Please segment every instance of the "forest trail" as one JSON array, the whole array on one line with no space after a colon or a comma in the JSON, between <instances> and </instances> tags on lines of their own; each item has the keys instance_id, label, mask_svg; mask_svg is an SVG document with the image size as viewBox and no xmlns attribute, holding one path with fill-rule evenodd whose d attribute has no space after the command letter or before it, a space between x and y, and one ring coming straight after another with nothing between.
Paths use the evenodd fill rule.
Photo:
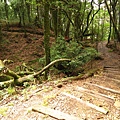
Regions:
<instances>
[{"instance_id":1,"label":"forest trail","mask_svg":"<svg viewBox=\"0 0 120 120\"><path fill-rule=\"evenodd\" d=\"M63 82L63 84L61 80L57 81L49 82L43 84L34 89L34 87L29 88L25 91L23 91L20 93L9 98L4 98L0 103L1 108L5 108L6 106L7 110L6 115L0 115L0 119L3 120L120 120L120 55L112 51L108 48L106 46L106 42L101 42L103 43L99 43L98 50L101 54L101 55L104 59L105 60L98 61L96 64L102 68L103 68L103 71L97 74L92 77L82 80ZM63 85L60 88L56 86L59 83Z\"/></svg>"},{"instance_id":2,"label":"forest trail","mask_svg":"<svg viewBox=\"0 0 120 120\"><path fill-rule=\"evenodd\" d=\"M100 52L104 59L103 63L104 61L104 63L101 64L104 66L116 66L120 67L120 53L116 53L110 49L106 47L107 41L103 42L100 42L98 45L98 52Z\"/></svg>"}]
</instances>

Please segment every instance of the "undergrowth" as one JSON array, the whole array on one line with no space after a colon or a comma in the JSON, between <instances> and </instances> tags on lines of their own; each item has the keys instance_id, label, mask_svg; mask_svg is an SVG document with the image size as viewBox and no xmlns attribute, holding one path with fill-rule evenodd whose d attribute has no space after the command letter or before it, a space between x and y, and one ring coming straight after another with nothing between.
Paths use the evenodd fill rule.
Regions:
<instances>
[{"instance_id":1,"label":"undergrowth","mask_svg":"<svg viewBox=\"0 0 120 120\"><path fill-rule=\"evenodd\" d=\"M84 46L80 44L75 41L70 41L69 43L65 41L65 40L60 37L55 44L52 45L50 55L51 53L51 61L53 61L57 59L65 58L72 59L70 60L72 61L68 62L57 63L54 67L60 70L65 73L65 74L70 75L77 69L80 68L79 71L75 71L77 72L80 72L84 64L93 59L97 57L98 55L97 51L94 48L90 47L84 47ZM41 58L40 58L39 62L43 63L45 59L45 57Z\"/></svg>"}]
</instances>

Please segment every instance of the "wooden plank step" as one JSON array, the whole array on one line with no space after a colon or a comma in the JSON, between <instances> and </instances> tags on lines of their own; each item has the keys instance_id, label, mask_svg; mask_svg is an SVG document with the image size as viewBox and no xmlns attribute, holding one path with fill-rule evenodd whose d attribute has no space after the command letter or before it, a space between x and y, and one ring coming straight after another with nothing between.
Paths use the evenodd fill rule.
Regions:
<instances>
[{"instance_id":1,"label":"wooden plank step","mask_svg":"<svg viewBox=\"0 0 120 120\"><path fill-rule=\"evenodd\" d=\"M79 118L72 115L70 115L66 113L62 112L58 110L51 109L51 108L38 105L32 107L32 111L41 113L45 115L48 115L53 118L60 120L82 120L82 118Z\"/></svg>"},{"instance_id":2,"label":"wooden plank step","mask_svg":"<svg viewBox=\"0 0 120 120\"><path fill-rule=\"evenodd\" d=\"M109 74L120 75L120 72L114 71L103 70L105 71L103 72L108 74L109 72Z\"/></svg>"},{"instance_id":3,"label":"wooden plank step","mask_svg":"<svg viewBox=\"0 0 120 120\"><path fill-rule=\"evenodd\" d=\"M120 69L103 69L103 71L108 71L109 73L109 71L113 72L120 73Z\"/></svg>"},{"instance_id":4,"label":"wooden plank step","mask_svg":"<svg viewBox=\"0 0 120 120\"><path fill-rule=\"evenodd\" d=\"M81 92L85 92L85 93L90 95L94 97L100 98L100 99L108 101L112 103L114 102L114 98L111 97L104 94L98 93L92 90L91 90L81 87L78 86L75 88Z\"/></svg>"},{"instance_id":5,"label":"wooden plank step","mask_svg":"<svg viewBox=\"0 0 120 120\"><path fill-rule=\"evenodd\" d=\"M120 69L120 66L104 66L104 68L111 68L116 69Z\"/></svg>"},{"instance_id":6,"label":"wooden plank step","mask_svg":"<svg viewBox=\"0 0 120 120\"><path fill-rule=\"evenodd\" d=\"M115 70L113 71L120 71L120 68L111 68L107 67L109 68L104 67L103 70L107 70L111 71Z\"/></svg>"},{"instance_id":7,"label":"wooden plank step","mask_svg":"<svg viewBox=\"0 0 120 120\"><path fill-rule=\"evenodd\" d=\"M102 113L107 114L109 111L101 107L100 107L88 102L89 101L85 101L81 99L76 97L73 95L63 92L62 93L62 94L76 100L82 104L92 108Z\"/></svg>"},{"instance_id":8,"label":"wooden plank step","mask_svg":"<svg viewBox=\"0 0 120 120\"><path fill-rule=\"evenodd\" d=\"M108 76L106 77L114 78L120 80L120 75L116 75L108 73L102 73L103 76Z\"/></svg>"},{"instance_id":9,"label":"wooden plank step","mask_svg":"<svg viewBox=\"0 0 120 120\"><path fill-rule=\"evenodd\" d=\"M103 89L107 91L109 91L113 93L120 94L120 91L119 91L109 88L95 84L91 83L89 83L86 82L84 83L92 86L95 86L99 88Z\"/></svg>"},{"instance_id":10,"label":"wooden plank step","mask_svg":"<svg viewBox=\"0 0 120 120\"><path fill-rule=\"evenodd\" d=\"M106 76L102 76L98 75L94 77L97 78L101 78L99 79L104 80L104 78L110 80L110 81L114 81L120 83L120 80L118 79L113 78Z\"/></svg>"}]
</instances>

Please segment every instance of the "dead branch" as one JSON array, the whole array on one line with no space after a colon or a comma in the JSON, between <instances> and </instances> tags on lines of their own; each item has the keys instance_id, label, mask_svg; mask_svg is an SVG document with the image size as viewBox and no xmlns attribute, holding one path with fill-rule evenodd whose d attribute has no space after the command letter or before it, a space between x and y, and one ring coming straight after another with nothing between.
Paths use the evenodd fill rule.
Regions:
<instances>
[{"instance_id":1,"label":"dead branch","mask_svg":"<svg viewBox=\"0 0 120 120\"><path fill-rule=\"evenodd\" d=\"M0 90L4 88L10 86L8 85L14 84L14 79L10 79L9 81L0 82Z\"/></svg>"},{"instance_id":2,"label":"dead branch","mask_svg":"<svg viewBox=\"0 0 120 120\"><path fill-rule=\"evenodd\" d=\"M72 80L77 80L82 79L80 80L84 79L88 79L87 78L92 76L99 70L97 69L93 69L89 71L87 71L84 73L77 76L71 77L63 78L59 81L66 82L70 81L68 80L74 81Z\"/></svg>"},{"instance_id":3,"label":"dead branch","mask_svg":"<svg viewBox=\"0 0 120 120\"><path fill-rule=\"evenodd\" d=\"M41 74L42 73L46 70L48 69L55 64L59 62L66 61L72 61L69 59L59 59L54 61L53 61L42 69L42 70L34 74L34 77Z\"/></svg>"},{"instance_id":4,"label":"dead branch","mask_svg":"<svg viewBox=\"0 0 120 120\"><path fill-rule=\"evenodd\" d=\"M14 78L14 80L15 84L19 84L25 82L26 81L30 81L34 80L36 76L41 75L44 71L48 69L55 64L59 62L66 61L70 61L70 59L60 59L53 61L49 64L46 66L41 70L35 73L22 77L21 77L14 72L10 70L7 68L6 69L4 72L5 75L8 75ZM11 81L7 82L7 83L11 84L13 81ZM2 63L1 67L2 65L2 69L4 67ZM4 83L5 82L1 83L4 84Z\"/></svg>"}]
</instances>

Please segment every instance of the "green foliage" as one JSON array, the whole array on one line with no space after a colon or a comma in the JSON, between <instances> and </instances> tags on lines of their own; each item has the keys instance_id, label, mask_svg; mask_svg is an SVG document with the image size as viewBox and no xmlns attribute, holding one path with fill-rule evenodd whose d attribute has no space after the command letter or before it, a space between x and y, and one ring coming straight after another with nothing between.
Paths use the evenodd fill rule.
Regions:
<instances>
[{"instance_id":1,"label":"green foliage","mask_svg":"<svg viewBox=\"0 0 120 120\"><path fill-rule=\"evenodd\" d=\"M29 82L24 82L23 85L25 87L29 87L30 86Z\"/></svg>"},{"instance_id":2,"label":"green foliage","mask_svg":"<svg viewBox=\"0 0 120 120\"><path fill-rule=\"evenodd\" d=\"M7 113L6 113L8 109L7 107L0 107L0 114L4 116L6 116Z\"/></svg>"},{"instance_id":3,"label":"green foliage","mask_svg":"<svg viewBox=\"0 0 120 120\"><path fill-rule=\"evenodd\" d=\"M7 90L8 94L12 95L16 93L16 91L14 87L8 87Z\"/></svg>"},{"instance_id":4,"label":"green foliage","mask_svg":"<svg viewBox=\"0 0 120 120\"><path fill-rule=\"evenodd\" d=\"M51 51L51 61L53 61L57 59L64 58L72 59L71 60L71 62L67 63L69 62L64 62L56 64L56 68L61 69L62 69L63 72L68 73L72 73L73 69L75 69L79 67L79 68L83 66L86 63L92 59L93 59L98 55L97 51L93 48L91 47L85 48L84 49L82 45L77 43L78 42L72 41L69 43L67 43L64 39L60 38L59 38L58 42L54 45L52 46Z\"/></svg>"},{"instance_id":5,"label":"green foliage","mask_svg":"<svg viewBox=\"0 0 120 120\"><path fill-rule=\"evenodd\" d=\"M64 38L60 37L59 37L56 43L57 44L54 44L51 48L51 61L53 61L57 59L66 58L71 59L71 62L65 62L67 61L60 63L56 63L54 67L55 67L65 73L70 75L72 72L74 70L78 68L82 68L84 64L97 57L98 55L97 51L94 48L90 47L85 48L80 44L74 41L69 42L69 43L64 40ZM44 56L42 59L41 57L39 61L42 65L43 64L45 60Z\"/></svg>"}]
</instances>

